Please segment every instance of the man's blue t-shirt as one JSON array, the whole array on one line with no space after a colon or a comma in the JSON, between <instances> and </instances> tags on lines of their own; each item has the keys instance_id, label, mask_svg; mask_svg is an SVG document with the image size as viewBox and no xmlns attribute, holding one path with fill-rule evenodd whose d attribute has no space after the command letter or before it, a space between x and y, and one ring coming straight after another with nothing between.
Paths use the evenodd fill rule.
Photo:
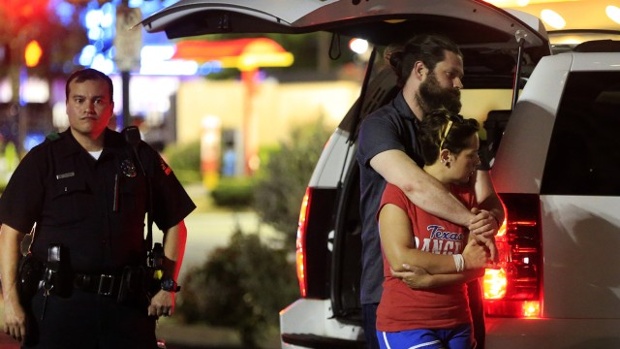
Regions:
<instances>
[{"instance_id":1,"label":"man's blue t-shirt","mask_svg":"<svg viewBox=\"0 0 620 349\"><path fill-rule=\"evenodd\" d=\"M394 149L403 151L420 166L424 164L416 135L418 124L418 120L407 104L401 91L394 99L365 118L360 127L356 157L360 168L360 185L361 201L360 206L362 221L362 264L361 287L361 304L368 304L379 303L381 298L383 277L383 266L379 231L376 216L386 182L383 177L370 166L370 161L375 155L388 150Z\"/></svg>"}]
</instances>

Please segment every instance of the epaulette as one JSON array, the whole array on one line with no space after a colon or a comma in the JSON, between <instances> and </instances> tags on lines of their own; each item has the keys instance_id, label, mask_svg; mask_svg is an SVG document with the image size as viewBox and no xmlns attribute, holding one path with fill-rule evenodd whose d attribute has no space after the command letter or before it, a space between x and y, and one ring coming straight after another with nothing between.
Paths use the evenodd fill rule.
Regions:
<instances>
[{"instance_id":1,"label":"epaulette","mask_svg":"<svg viewBox=\"0 0 620 349\"><path fill-rule=\"evenodd\" d=\"M50 141L54 141L60 139L60 134L57 132L51 132L53 133L49 133L46 137L46 139Z\"/></svg>"}]
</instances>

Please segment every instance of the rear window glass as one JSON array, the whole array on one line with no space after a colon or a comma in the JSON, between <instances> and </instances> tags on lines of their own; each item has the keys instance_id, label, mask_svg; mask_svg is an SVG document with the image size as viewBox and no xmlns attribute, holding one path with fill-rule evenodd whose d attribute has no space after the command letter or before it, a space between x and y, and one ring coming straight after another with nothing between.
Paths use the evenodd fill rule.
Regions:
<instances>
[{"instance_id":1,"label":"rear window glass","mask_svg":"<svg viewBox=\"0 0 620 349\"><path fill-rule=\"evenodd\" d=\"M569 75L553 131L541 188L541 194L615 196L620 194L620 72L574 72Z\"/></svg>"}]
</instances>

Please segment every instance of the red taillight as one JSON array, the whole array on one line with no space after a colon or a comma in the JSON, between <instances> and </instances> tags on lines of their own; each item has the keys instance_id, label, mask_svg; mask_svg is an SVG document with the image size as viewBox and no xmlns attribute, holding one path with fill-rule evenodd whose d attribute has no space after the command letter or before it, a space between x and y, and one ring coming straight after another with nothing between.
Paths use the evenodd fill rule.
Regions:
<instances>
[{"instance_id":1,"label":"red taillight","mask_svg":"<svg viewBox=\"0 0 620 349\"><path fill-rule=\"evenodd\" d=\"M305 251L306 253L306 235L308 211L310 206L311 194L311 189L307 188L303 198L300 210L296 240L296 266L298 282L299 282L300 293L302 297L306 297L307 293L306 266Z\"/></svg>"},{"instance_id":2,"label":"red taillight","mask_svg":"<svg viewBox=\"0 0 620 349\"><path fill-rule=\"evenodd\" d=\"M507 317L540 317L540 302L542 278L542 262L539 195L523 194L499 194L506 209L506 219L496 238L496 242L499 253L499 262L496 269L487 269L483 280L485 303L485 311L488 316Z\"/></svg>"}]
</instances>

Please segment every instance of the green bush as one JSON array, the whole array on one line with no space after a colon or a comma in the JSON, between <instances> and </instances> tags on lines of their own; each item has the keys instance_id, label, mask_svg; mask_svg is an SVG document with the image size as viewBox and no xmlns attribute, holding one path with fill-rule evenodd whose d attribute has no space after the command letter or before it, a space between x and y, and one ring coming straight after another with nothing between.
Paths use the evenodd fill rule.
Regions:
<instances>
[{"instance_id":1,"label":"green bush","mask_svg":"<svg viewBox=\"0 0 620 349\"><path fill-rule=\"evenodd\" d=\"M244 348L256 348L268 329L278 324L278 315L280 310L295 299L298 293L296 285L294 264L287 259L287 251L270 247L261 242L257 234L244 234L237 230L233 235L228 246L216 249L203 265L190 270L184 280L183 291L180 295L178 311L188 323L204 322L211 325L233 328L239 332Z\"/></svg>"},{"instance_id":2,"label":"green bush","mask_svg":"<svg viewBox=\"0 0 620 349\"><path fill-rule=\"evenodd\" d=\"M329 137L330 133L319 120L310 124L301 125L293 129L289 141L280 142L280 147L264 155L261 159L262 164L257 179L256 188L254 192L254 203L253 207L263 222L271 225L278 231L284 233L284 240L287 246L295 246L296 231L300 207L306 187L325 144Z\"/></svg>"},{"instance_id":3,"label":"green bush","mask_svg":"<svg viewBox=\"0 0 620 349\"><path fill-rule=\"evenodd\" d=\"M173 144L166 147L163 153L165 159L176 175L180 182L184 184L200 182L202 178L200 170L200 141L197 140L192 142L184 144Z\"/></svg>"},{"instance_id":4,"label":"green bush","mask_svg":"<svg viewBox=\"0 0 620 349\"><path fill-rule=\"evenodd\" d=\"M245 178L223 178L211 194L216 204L237 208L251 204L263 222L284 233L284 238L278 242L281 247L276 248L265 245L256 234L244 234L237 230L226 247L215 249L204 264L189 271L183 281L184 287L179 299L178 313L188 323L203 322L213 325L234 328L239 332L244 348L256 348L262 337L270 328L277 327L279 311L296 299L298 292L294 261L290 258L294 250L294 243L299 210L306 186L330 132L319 122L294 129L289 141L280 143L279 147L261 153L261 169L253 180Z\"/></svg>"},{"instance_id":5,"label":"green bush","mask_svg":"<svg viewBox=\"0 0 620 349\"><path fill-rule=\"evenodd\" d=\"M211 196L217 206L237 209L251 206L253 199L254 184L251 179L239 177L240 178L224 178L220 179L218 185L211 192Z\"/></svg>"}]
</instances>

